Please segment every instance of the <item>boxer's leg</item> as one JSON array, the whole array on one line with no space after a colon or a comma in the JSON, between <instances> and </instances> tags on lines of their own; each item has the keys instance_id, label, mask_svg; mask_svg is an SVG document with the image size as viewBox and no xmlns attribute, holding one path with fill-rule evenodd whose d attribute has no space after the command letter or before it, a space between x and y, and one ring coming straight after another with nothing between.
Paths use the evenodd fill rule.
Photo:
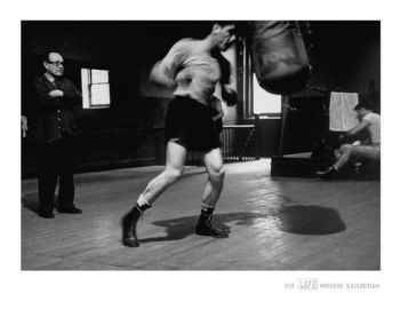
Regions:
<instances>
[{"instance_id":1,"label":"boxer's leg","mask_svg":"<svg viewBox=\"0 0 400 309\"><path fill-rule=\"evenodd\" d=\"M222 158L221 149L217 148L210 151L204 157L204 161L208 175L208 179L203 193L201 214L196 226L196 234L222 238L228 237L228 230L215 227L212 224L212 216L217 202L222 191L224 179L223 159Z\"/></svg>"},{"instance_id":2,"label":"boxer's leg","mask_svg":"<svg viewBox=\"0 0 400 309\"><path fill-rule=\"evenodd\" d=\"M135 247L139 246L136 233L136 227L138 220L143 212L147 209L151 207L155 200L171 185L179 179L183 172L187 151L185 147L175 142L170 141L167 145L166 162L166 166L163 172L149 182L142 194L140 196L135 206L123 217L122 222L123 234L122 239L124 246Z\"/></svg>"},{"instance_id":3,"label":"boxer's leg","mask_svg":"<svg viewBox=\"0 0 400 309\"><path fill-rule=\"evenodd\" d=\"M203 195L202 199L202 203L208 205L215 206L218 200L222 190L225 172L224 172L222 155L221 153L221 149L217 148L210 151L204 157L204 163L208 174L208 178Z\"/></svg>"},{"instance_id":4,"label":"boxer's leg","mask_svg":"<svg viewBox=\"0 0 400 309\"><path fill-rule=\"evenodd\" d=\"M185 148L181 145L175 142L170 141L167 145L166 164L164 171L148 183L148 184L138 200L138 205L141 206L144 204L152 205L157 198L171 185L174 183L182 176L187 152Z\"/></svg>"}]
</instances>

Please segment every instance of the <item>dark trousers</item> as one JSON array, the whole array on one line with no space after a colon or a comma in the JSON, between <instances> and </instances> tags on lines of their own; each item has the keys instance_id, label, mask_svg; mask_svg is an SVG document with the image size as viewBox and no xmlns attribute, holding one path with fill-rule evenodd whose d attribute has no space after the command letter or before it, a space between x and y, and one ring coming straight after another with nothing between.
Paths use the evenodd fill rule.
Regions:
<instances>
[{"instance_id":1,"label":"dark trousers","mask_svg":"<svg viewBox=\"0 0 400 309\"><path fill-rule=\"evenodd\" d=\"M39 195L40 211L53 211L54 205L55 190L57 185L57 181L59 181L58 200L58 208L68 208L73 206L74 196L75 193L73 172L74 170L74 152L72 139L62 139L55 142L41 145L38 150L38 175Z\"/></svg>"}]
</instances>

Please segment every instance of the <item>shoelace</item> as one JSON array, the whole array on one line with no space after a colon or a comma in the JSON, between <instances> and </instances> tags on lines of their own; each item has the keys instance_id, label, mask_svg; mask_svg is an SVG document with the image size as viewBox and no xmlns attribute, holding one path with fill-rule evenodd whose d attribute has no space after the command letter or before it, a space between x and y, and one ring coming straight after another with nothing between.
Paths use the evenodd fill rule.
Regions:
<instances>
[{"instance_id":1,"label":"shoelace","mask_svg":"<svg viewBox=\"0 0 400 309\"><path fill-rule=\"evenodd\" d=\"M210 216L206 221L209 228L217 232L229 232L230 230L231 229L227 226L226 226L212 216Z\"/></svg>"}]
</instances>

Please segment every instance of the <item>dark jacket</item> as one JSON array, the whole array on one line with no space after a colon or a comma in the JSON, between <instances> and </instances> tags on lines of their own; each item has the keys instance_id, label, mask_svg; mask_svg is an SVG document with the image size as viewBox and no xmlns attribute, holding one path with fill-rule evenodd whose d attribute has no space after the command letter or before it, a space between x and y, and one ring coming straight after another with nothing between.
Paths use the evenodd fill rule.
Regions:
<instances>
[{"instance_id":1,"label":"dark jacket","mask_svg":"<svg viewBox=\"0 0 400 309\"><path fill-rule=\"evenodd\" d=\"M81 103L81 95L71 80L64 77L57 79L52 83L43 75L34 80L33 87L34 89L35 97L32 101L33 106L30 108L35 112L33 112L35 120L35 133L34 133L36 141L40 143L49 143L62 139L60 138L75 136L79 133L76 121L75 110ZM64 91L64 96L62 97L53 98L49 96L49 92L56 89Z\"/></svg>"}]
</instances>

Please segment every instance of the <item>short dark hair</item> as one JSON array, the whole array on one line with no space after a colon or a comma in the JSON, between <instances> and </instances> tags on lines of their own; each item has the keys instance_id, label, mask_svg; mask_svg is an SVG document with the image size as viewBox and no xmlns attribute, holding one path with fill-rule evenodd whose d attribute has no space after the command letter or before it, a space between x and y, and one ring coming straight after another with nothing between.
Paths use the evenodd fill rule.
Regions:
<instances>
[{"instance_id":1,"label":"short dark hair","mask_svg":"<svg viewBox=\"0 0 400 309\"><path fill-rule=\"evenodd\" d=\"M215 20L217 21L212 21L212 25L215 24L217 24L221 26L233 25L237 26L235 25L239 22L238 21L230 20Z\"/></svg>"},{"instance_id":2,"label":"short dark hair","mask_svg":"<svg viewBox=\"0 0 400 309\"><path fill-rule=\"evenodd\" d=\"M357 105L354 108L355 111L362 109L373 110L372 106L372 102L371 102L370 98L364 95L359 95L359 101Z\"/></svg>"},{"instance_id":3,"label":"short dark hair","mask_svg":"<svg viewBox=\"0 0 400 309\"><path fill-rule=\"evenodd\" d=\"M235 26L234 33L237 37L247 37L250 35L251 27L251 22L242 20L216 20L218 21L213 21L211 26L215 24L217 24L221 26L233 25Z\"/></svg>"},{"instance_id":4,"label":"short dark hair","mask_svg":"<svg viewBox=\"0 0 400 309\"><path fill-rule=\"evenodd\" d=\"M181 31L181 35L189 37L201 39L208 35L212 30L214 25L217 24L223 27L229 25L233 25L237 26L235 21L227 20L218 21L208 20L200 20L198 21L191 21L185 22L184 27L182 27Z\"/></svg>"}]
</instances>

